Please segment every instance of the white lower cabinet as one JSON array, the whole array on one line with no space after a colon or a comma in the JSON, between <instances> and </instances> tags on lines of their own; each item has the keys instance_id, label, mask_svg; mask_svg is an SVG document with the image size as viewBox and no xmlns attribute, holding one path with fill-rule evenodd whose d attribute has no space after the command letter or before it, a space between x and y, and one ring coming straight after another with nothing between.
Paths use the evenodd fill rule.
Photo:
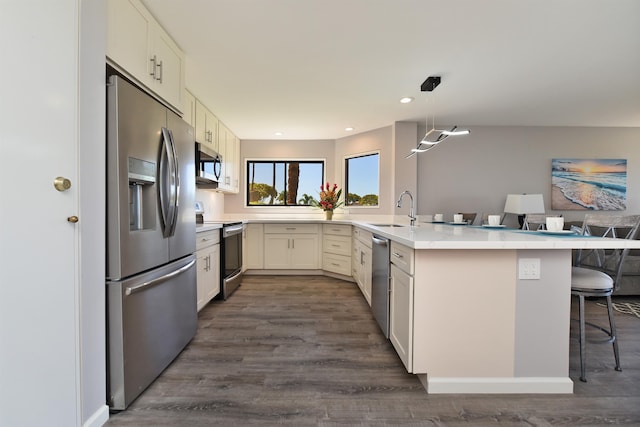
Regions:
<instances>
[{"instance_id":1,"label":"white lower cabinet","mask_svg":"<svg viewBox=\"0 0 640 427\"><path fill-rule=\"evenodd\" d=\"M414 262L415 256L413 249L392 241L390 248L390 334L390 340L408 372L413 372L413 345L414 337L413 328L414 306Z\"/></svg>"},{"instance_id":2,"label":"white lower cabinet","mask_svg":"<svg viewBox=\"0 0 640 427\"><path fill-rule=\"evenodd\" d=\"M319 236L317 224L264 224L264 269L319 269L320 265L319 260Z\"/></svg>"},{"instance_id":3,"label":"white lower cabinet","mask_svg":"<svg viewBox=\"0 0 640 427\"><path fill-rule=\"evenodd\" d=\"M323 270L339 274L346 276L350 276L351 270L351 263L352 229L351 225L339 224L323 224L323 243L322 266Z\"/></svg>"},{"instance_id":4,"label":"white lower cabinet","mask_svg":"<svg viewBox=\"0 0 640 427\"><path fill-rule=\"evenodd\" d=\"M197 309L199 311L212 299L220 292L220 268L219 264L220 256L220 230L213 230L197 233L196 237L197 291Z\"/></svg>"},{"instance_id":5,"label":"white lower cabinet","mask_svg":"<svg viewBox=\"0 0 640 427\"><path fill-rule=\"evenodd\" d=\"M408 371L412 373L413 359L413 298L414 278L394 265L392 263L390 273L391 280L390 285L390 340Z\"/></svg>"},{"instance_id":6,"label":"white lower cabinet","mask_svg":"<svg viewBox=\"0 0 640 427\"><path fill-rule=\"evenodd\" d=\"M264 269L264 228L263 224L251 223L246 225L244 235L245 240L243 244L244 254L244 258L243 265L244 269Z\"/></svg>"},{"instance_id":7,"label":"white lower cabinet","mask_svg":"<svg viewBox=\"0 0 640 427\"><path fill-rule=\"evenodd\" d=\"M372 267L372 233L362 229L355 227L353 231L352 271L352 275L359 287L368 304L371 305Z\"/></svg>"}]
</instances>

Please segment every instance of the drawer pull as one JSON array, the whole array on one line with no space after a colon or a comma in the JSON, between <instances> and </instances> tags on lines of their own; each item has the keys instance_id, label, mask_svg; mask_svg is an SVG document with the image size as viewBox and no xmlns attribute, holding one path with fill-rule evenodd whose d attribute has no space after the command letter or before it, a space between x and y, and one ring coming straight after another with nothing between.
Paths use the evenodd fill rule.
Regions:
<instances>
[{"instance_id":1,"label":"drawer pull","mask_svg":"<svg viewBox=\"0 0 640 427\"><path fill-rule=\"evenodd\" d=\"M286 227L286 230L295 230L298 228L294 227Z\"/></svg>"},{"instance_id":2,"label":"drawer pull","mask_svg":"<svg viewBox=\"0 0 640 427\"><path fill-rule=\"evenodd\" d=\"M403 258L403 255L400 254L396 252L394 252L391 254L397 258Z\"/></svg>"},{"instance_id":3,"label":"drawer pull","mask_svg":"<svg viewBox=\"0 0 640 427\"><path fill-rule=\"evenodd\" d=\"M338 267L341 265L337 263L331 263L331 265Z\"/></svg>"}]
</instances>

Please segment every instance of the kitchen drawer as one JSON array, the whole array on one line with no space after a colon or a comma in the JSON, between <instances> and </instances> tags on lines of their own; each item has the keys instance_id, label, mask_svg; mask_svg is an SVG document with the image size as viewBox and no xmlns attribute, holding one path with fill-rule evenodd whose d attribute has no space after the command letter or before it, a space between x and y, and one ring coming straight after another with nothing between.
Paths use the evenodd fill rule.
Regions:
<instances>
[{"instance_id":1,"label":"kitchen drawer","mask_svg":"<svg viewBox=\"0 0 640 427\"><path fill-rule=\"evenodd\" d=\"M264 230L265 234L281 234L304 233L318 233L319 231L318 224L264 224Z\"/></svg>"},{"instance_id":2,"label":"kitchen drawer","mask_svg":"<svg viewBox=\"0 0 640 427\"><path fill-rule=\"evenodd\" d=\"M220 229L217 229L209 231L196 233L196 251L210 246L216 244L220 243Z\"/></svg>"},{"instance_id":3,"label":"kitchen drawer","mask_svg":"<svg viewBox=\"0 0 640 427\"><path fill-rule=\"evenodd\" d=\"M351 258L348 256L325 253L323 255L323 263L322 270L328 271L340 274L347 276L351 276Z\"/></svg>"},{"instance_id":4,"label":"kitchen drawer","mask_svg":"<svg viewBox=\"0 0 640 427\"><path fill-rule=\"evenodd\" d=\"M410 248L392 241L390 251L390 262L392 263L402 270L410 275L414 275L414 250Z\"/></svg>"},{"instance_id":5,"label":"kitchen drawer","mask_svg":"<svg viewBox=\"0 0 640 427\"><path fill-rule=\"evenodd\" d=\"M372 233L368 231L361 228L355 227L353 229L353 236L367 246L367 247L372 248Z\"/></svg>"},{"instance_id":6,"label":"kitchen drawer","mask_svg":"<svg viewBox=\"0 0 640 427\"><path fill-rule=\"evenodd\" d=\"M325 235L323 239L323 252L335 254L342 255L350 256L351 252L351 237L343 236Z\"/></svg>"},{"instance_id":7,"label":"kitchen drawer","mask_svg":"<svg viewBox=\"0 0 640 427\"><path fill-rule=\"evenodd\" d=\"M326 235L332 235L351 236L352 233L350 225L328 224L323 224L323 233Z\"/></svg>"}]
</instances>

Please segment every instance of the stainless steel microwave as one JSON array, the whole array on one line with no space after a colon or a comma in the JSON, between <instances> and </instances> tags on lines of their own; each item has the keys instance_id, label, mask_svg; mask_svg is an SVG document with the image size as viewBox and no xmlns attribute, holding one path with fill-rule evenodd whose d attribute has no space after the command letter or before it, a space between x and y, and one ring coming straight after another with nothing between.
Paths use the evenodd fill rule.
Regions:
<instances>
[{"instance_id":1,"label":"stainless steel microwave","mask_svg":"<svg viewBox=\"0 0 640 427\"><path fill-rule=\"evenodd\" d=\"M217 188L221 173L222 163L222 159L220 155L210 148L200 143L196 143L195 153L196 179L196 185L205 188Z\"/></svg>"}]
</instances>

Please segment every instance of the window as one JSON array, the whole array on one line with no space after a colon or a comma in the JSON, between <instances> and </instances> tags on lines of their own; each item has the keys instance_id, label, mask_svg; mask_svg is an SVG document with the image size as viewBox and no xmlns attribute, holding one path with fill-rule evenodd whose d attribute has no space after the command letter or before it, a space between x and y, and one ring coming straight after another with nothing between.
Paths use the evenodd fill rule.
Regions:
<instances>
[{"instance_id":1,"label":"window","mask_svg":"<svg viewBox=\"0 0 640 427\"><path fill-rule=\"evenodd\" d=\"M310 206L312 200L317 200L320 186L323 182L324 174L324 161L294 160L248 160L247 165L247 186L246 190L247 198L247 206Z\"/></svg>"},{"instance_id":2,"label":"window","mask_svg":"<svg viewBox=\"0 0 640 427\"><path fill-rule=\"evenodd\" d=\"M347 194L345 205L351 207L377 207L379 195L379 153L374 153L353 157L345 158L345 194Z\"/></svg>"}]
</instances>

